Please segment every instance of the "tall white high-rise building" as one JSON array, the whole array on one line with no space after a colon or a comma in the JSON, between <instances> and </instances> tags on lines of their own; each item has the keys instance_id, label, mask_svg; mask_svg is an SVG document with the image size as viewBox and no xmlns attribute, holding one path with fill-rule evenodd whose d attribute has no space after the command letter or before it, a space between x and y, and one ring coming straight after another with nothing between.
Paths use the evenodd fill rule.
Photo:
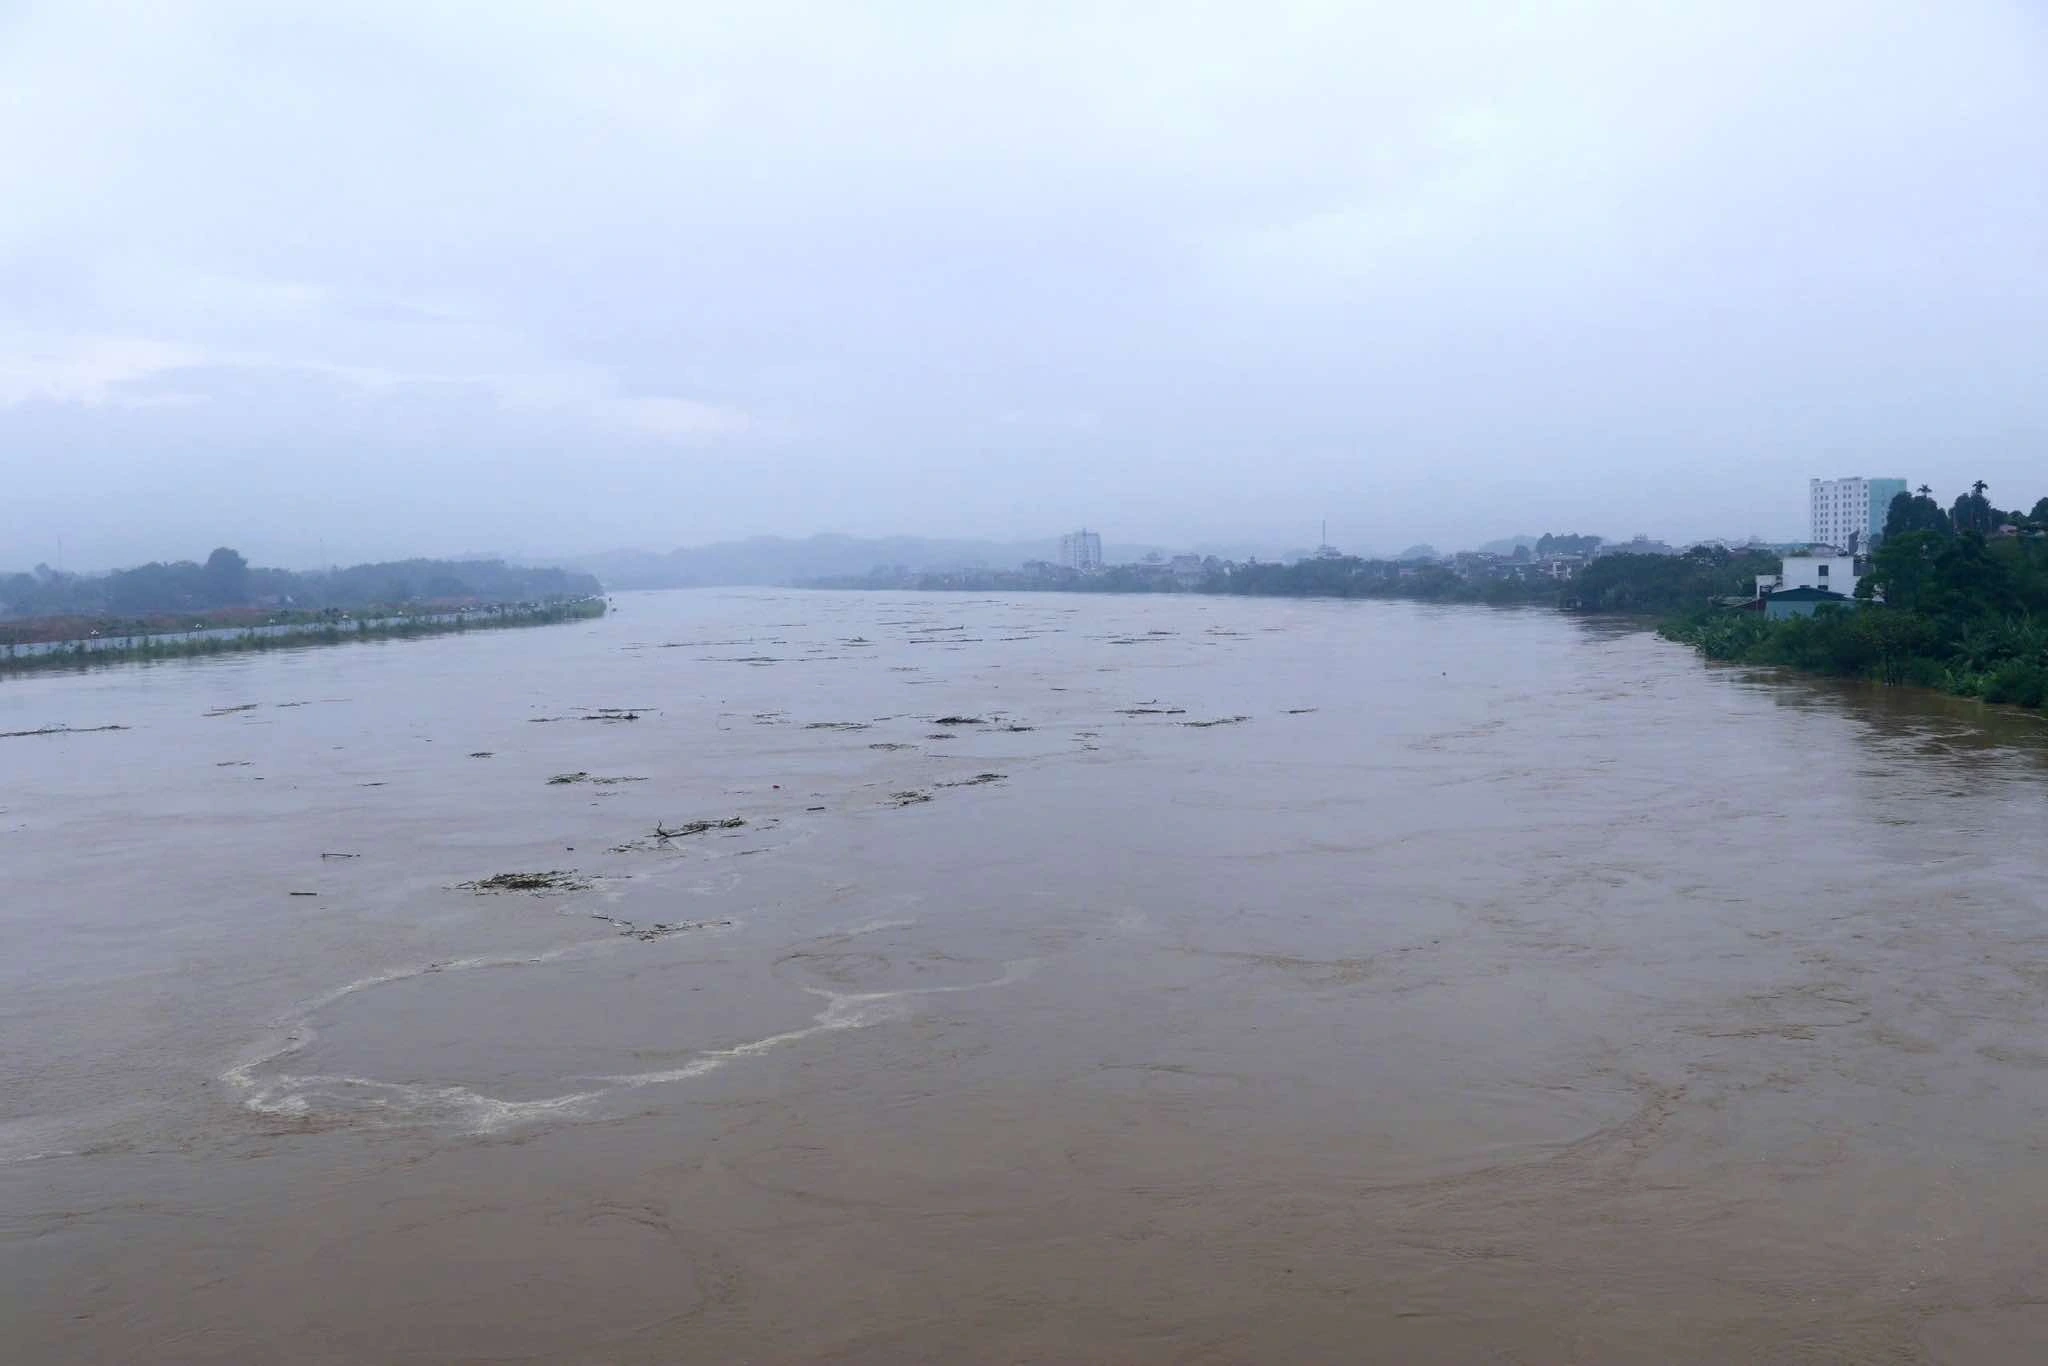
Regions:
<instances>
[{"instance_id":1,"label":"tall white high-rise building","mask_svg":"<svg viewBox=\"0 0 2048 1366\"><path fill-rule=\"evenodd\" d=\"M1103 566L1100 534L1084 530L1062 535L1060 545L1061 562L1065 567L1082 571L1097 571Z\"/></svg>"},{"instance_id":2,"label":"tall white high-rise building","mask_svg":"<svg viewBox=\"0 0 2048 1366\"><path fill-rule=\"evenodd\" d=\"M1893 496L1908 490L1903 478L1875 478L1850 477L1830 480L1810 479L1811 541L1845 551L1866 552L1882 533Z\"/></svg>"}]
</instances>

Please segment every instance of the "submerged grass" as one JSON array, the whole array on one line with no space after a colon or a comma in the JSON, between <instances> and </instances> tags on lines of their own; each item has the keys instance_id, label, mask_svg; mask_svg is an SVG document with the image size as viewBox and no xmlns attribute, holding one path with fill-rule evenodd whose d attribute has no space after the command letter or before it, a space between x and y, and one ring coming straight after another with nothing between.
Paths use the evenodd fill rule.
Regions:
<instances>
[{"instance_id":1,"label":"submerged grass","mask_svg":"<svg viewBox=\"0 0 2048 1366\"><path fill-rule=\"evenodd\" d=\"M125 663L167 661L225 654L299 648L371 640L402 639L493 629L553 624L602 617L608 609L604 599L585 599L462 616L451 621L420 616L354 627L309 623L300 628L273 634L258 634L254 629L234 635L197 640L180 640L139 637L134 643L117 647L92 648L81 642L70 647L32 654L17 653L10 647L0 647L0 676L49 671L79 671Z\"/></svg>"}]
</instances>

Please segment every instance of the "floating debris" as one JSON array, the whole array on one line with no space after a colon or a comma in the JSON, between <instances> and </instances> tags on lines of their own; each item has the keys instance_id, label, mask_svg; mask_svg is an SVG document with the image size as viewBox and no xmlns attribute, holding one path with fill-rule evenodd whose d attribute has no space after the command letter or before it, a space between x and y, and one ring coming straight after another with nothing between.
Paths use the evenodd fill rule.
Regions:
<instances>
[{"instance_id":1,"label":"floating debris","mask_svg":"<svg viewBox=\"0 0 2048 1366\"><path fill-rule=\"evenodd\" d=\"M1131 708L1120 709L1120 714L1127 715L1185 715L1185 708L1166 708L1147 706L1140 706Z\"/></svg>"},{"instance_id":2,"label":"floating debris","mask_svg":"<svg viewBox=\"0 0 2048 1366\"><path fill-rule=\"evenodd\" d=\"M249 703L214 709L202 714L207 717L216 717L250 711L258 708L261 704Z\"/></svg>"},{"instance_id":3,"label":"floating debris","mask_svg":"<svg viewBox=\"0 0 2048 1366\"><path fill-rule=\"evenodd\" d=\"M1304 708L1293 708L1286 711L1286 715L1301 715L1314 713L1320 709L1308 706Z\"/></svg>"},{"instance_id":4,"label":"floating debris","mask_svg":"<svg viewBox=\"0 0 2048 1366\"><path fill-rule=\"evenodd\" d=\"M475 881L458 884L459 888L479 893L565 891L587 890L591 884L572 870L549 870L540 872L506 872Z\"/></svg>"},{"instance_id":5,"label":"floating debris","mask_svg":"<svg viewBox=\"0 0 2048 1366\"><path fill-rule=\"evenodd\" d=\"M314 891L293 890L287 894L292 897L315 897L319 894Z\"/></svg>"},{"instance_id":6,"label":"floating debris","mask_svg":"<svg viewBox=\"0 0 2048 1366\"><path fill-rule=\"evenodd\" d=\"M891 794L892 803L898 807L902 807L931 802L932 798L930 794L925 792L912 790L898 792Z\"/></svg>"},{"instance_id":7,"label":"floating debris","mask_svg":"<svg viewBox=\"0 0 2048 1366\"><path fill-rule=\"evenodd\" d=\"M214 766L223 768L230 767L243 767L252 766L252 761L218 761Z\"/></svg>"},{"instance_id":8,"label":"floating debris","mask_svg":"<svg viewBox=\"0 0 2048 1366\"><path fill-rule=\"evenodd\" d=\"M1243 715L1237 715L1229 717L1198 721L1178 723L1184 726L1195 728L1206 728L1236 724L1248 721L1251 717Z\"/></svg>"},{"instance_id":9,"label":"floating debris","mask_svg":"<svg viewBox=\"0 0 2048 1366\"><path fill-rule=\"evenodd\" d=\"M320 856L322 859L339 860L356 859L361 857L360 853L350 852L322 852Z\"/></svg>"},{"instance_id":10,"label":"floating debris","mask_svg":"<svg viewBox=\"0 0 2048 1366\"><path fill-rule=\"evenodd\" d=\"M867 746L872 750L892 752L913 749L914 745L902 742L876 742Z\"/></svg>"},{"instance_id":11,"label":"floating debris","mask_svg":"<svg viewBox=\"0 0 2048 1366\"><path fill-rule=\"evenodd\" d=\"M18 738L64 734L93 733L128 730L127 725L111 724L97 727L72 727L64 725L53 725L30 730L0 733L0 738Z\"/></svg>"},{"instance_id":12,"label":"floating debris","mask_svg":"<svg viewBox=\"0 0 2048 1366\"><path fill-rule=\"evenodd\" d=\"M993 772L983 772L966 779L938 783L937 786L944 788L964 787L982 785L1003 781L1007 775Z\"/></svg>"},{"instance_id":13,"label":"floating debris","mask_svg":"<svg viewBox=\"0 0 2048 1366\"><path fill-rule=\"evenodd\" d=\"M485 759L494 757L494 752L488 751L471 752L468 757L475 759Z\"/></svg>"},{"instance_id":14,"label":"floating debris","mask_svg":"<svg viewBox=\"0 0 2048 1366\"><path fill-rule=\"evenodd\" d=\"M653 833L655 839L664 841L676 838L695 835L714 830L727 830L740 828L746 825L744 818L733 817L721 819L690 821L672 829L657 823Z\"/></svg>"},{"instance_id":15,"label":"floating debris","mask_svg":"<svg viewBox=\"0 0 2048 1366\"><path fill-rule=\"evenodd\" d=\"M606 786L647 781L646 777L634 776L594 776L587 772L579 771L556 775L547 780L548 785L565 785L587 783L594 785Z\"/></svg>"},{"instance_id":16,"label":"floating debris","mask_svg":"<svg viewBox=\"0 0 2048 1366\"><path fill-rule=\"evenodd\" d=\"M957 735L951 732L932 732L925 737L930 740L949 741L958 738Z\"/></svg>"},{"instance_id":17,"label":"floating debris","mask_svg":"<svg viewBox=\"0 0 2048 1366\"><path fill-rule=\"evenodd\" d=\"M818 722L808 723L804 729L813 730L857 731L869 729L869 723L862 722L841 721L839 722Z\"/></svg>"},{"instance_id":18,"label":"floating debris","mask_svg":"<svg viewBox=\"0 0 2048 1366\"><path fill-rule=\"evenodd\" d=\"M956 715L937 718L932 723L943 727L954 726L982 725L987 724L983 718Z\"/></svg>"},{"instance_id":19,"label":"floating debris","mask_svg":"<svg viewBox=\"0 0 2048 1366\"><path fill-rule=\"evenodd\" d=\"M999 727L1003 732L1012 733L1028 733L1034 730L1034 726L1018 724L1010 724Z\"/></svg>"},{"instance_id":20,"label":"floating debris","mask_svg":"<svg viewBox=\"0 0 2048 1366\"><path fill-rule=\"evenodd\" d=\"M657 923L645 929L631 924L621 930L624 935L646 943L675 934L718 928L730 928L734 922L726 920L681 923L677 924Z\"/></svg>"}]
</instances>

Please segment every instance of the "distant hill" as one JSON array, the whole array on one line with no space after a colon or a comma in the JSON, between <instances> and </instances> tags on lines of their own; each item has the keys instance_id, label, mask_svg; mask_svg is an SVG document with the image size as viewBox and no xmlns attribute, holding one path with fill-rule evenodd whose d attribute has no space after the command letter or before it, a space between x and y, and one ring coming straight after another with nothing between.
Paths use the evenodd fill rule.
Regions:
<instances>
[{"instance_id":1,"label":"distant hill","mask_svg":"<svg viewBox=\"0 0 2048 1366\"><path fill-rule=\"evenodd\" d=\"M1479 552L1505 556L1510 556L1519 548L1534 548L1538 539L1535 535L1522 534L1499 539L1487 542L1478 547Z\"/></svg>"}]
</instances>

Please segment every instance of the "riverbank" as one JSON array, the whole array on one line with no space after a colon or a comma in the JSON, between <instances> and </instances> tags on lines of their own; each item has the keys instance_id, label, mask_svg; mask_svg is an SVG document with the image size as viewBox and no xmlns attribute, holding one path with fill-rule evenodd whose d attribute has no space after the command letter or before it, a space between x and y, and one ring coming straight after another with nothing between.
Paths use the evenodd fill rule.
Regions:
<instances>
[{"instance_id":1,"label":"riverbank","mask_svg":"<svg viewBox=\"0 0 2048 1366\"><path fill-rule=\"evenodd\" d=\"M1789 667L1811 673L1924 687L1989 702L2041 709L2048 698L2048 545L2028 538L1991 543L1973 533L1947 539L1927 533L1906 533L1884 542L1864 583L1873 599L1851 610L1826 610L1811 617L1772 621L1750 612L1700 612L1665 621L1659 633L1716 661Z\"/></svg>"},{"instance_id":2,"label":"riverbank","mask_svg":"<svg viewBox=\"0 0 2048 1366\"><path fill-rule=\"evenodd\" d=\"M277 622L245 626L212 627L178 632L154 632L0 644L0 677L22 673L89 668L119 663L165 660L367 640L407 638L480 630L545 625L603 617L608 602L600 596L556 602L499 604L435 613L413 613L374 617Z\"/></svg>"},{"instance_id":3,"label":"riverbank","mask_svg":"<svg viewBox=\"0 0 2048 1366\"><path fill-rule=\"evenodd\" d=\"M2009 622L1954 641L1944 641L1937 625L1913 613L1878 606L1847 613L1769 621L1754 613L1700 614L1662 622L1657 631L1664 638L1690 646L1711 661L1789 668L1810 674L1929 689L1960 697L2029 708L2048 706L2048 630L2027 622Z\"/></svg>"}]
</instances>

